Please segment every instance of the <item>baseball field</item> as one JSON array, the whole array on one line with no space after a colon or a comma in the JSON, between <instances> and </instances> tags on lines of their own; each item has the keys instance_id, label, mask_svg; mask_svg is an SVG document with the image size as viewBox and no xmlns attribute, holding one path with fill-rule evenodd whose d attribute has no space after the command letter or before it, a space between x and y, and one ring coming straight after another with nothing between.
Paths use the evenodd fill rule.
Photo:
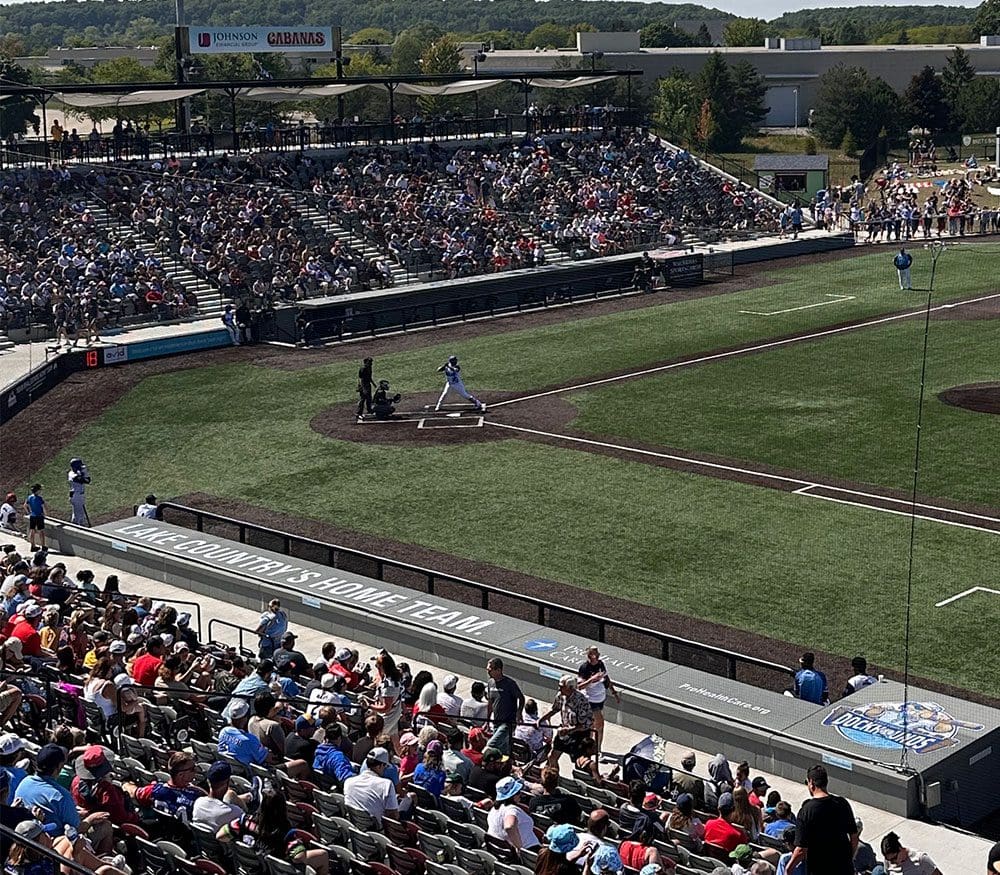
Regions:
<instances>
[{"instance_id":1,"label":"baseball field","mask_svg":"<svg viewBox=\"0 0 1000 875\"><path fill-rule=\"evenodd\" d=\"M61 512L68 458L82 455L95 478L87 498L92 517L118 517L150 491L269 524L403 558L792 664L801 649L813 649L836 680L856 652L864 653L876 671L894 675L902 669L917 417L922 371L925 383L911 585L910 670L918 678L993 699L997 672L985 652L1000 600L1000 485L996 473L1000 436L1000 245L950 246L938 260L923 364L930 253L916 248L913 292L899 291L889 250L778 262L746 269L713 285L304 352L254 346L88 374L58 388L5 428L5 477L48 484L48 502ZM434 402L442 384L437 369L451 353L459 355L467 387L490 405L481 427L468 418L443 420L445 428L418 428L416 421L362 425L353 421L359 359L374 355L376 379L388 379L406 411Z\"/></svg>"}]
</instances>

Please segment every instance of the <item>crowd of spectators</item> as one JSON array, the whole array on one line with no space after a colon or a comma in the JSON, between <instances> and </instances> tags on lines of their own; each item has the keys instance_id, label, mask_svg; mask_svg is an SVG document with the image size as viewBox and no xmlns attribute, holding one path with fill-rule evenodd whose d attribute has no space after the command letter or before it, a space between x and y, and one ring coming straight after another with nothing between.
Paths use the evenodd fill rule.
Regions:
<instances>
[{"instance_id":1,"label":"crowd of spectators","mask_svg":"<svg viewBox=\"0 0 1000 875\"><path fill-rule=\"evenodd\" d=\"M810 800L798 812L745 763L732 764L720 753L701 769L693 751L671 766L644 745L622 755L599 752L595 716L616 690L596 647L575 673L562 676L544 715L497 658L488 661L485 682L475 682L468 697L458 694L459 677L416 671L383 649L368 661L356 650L327 640L312 657L302 652L279 599L272 600L258 620L256 654L202 640L190 614L162 602L122 593L113 574L100 587L86 568L74 574L43 551L23 558L8 544L0 560L2 682L0 705L0 822L16 827L17 840L0 835L0 849L10 872L55 875L35 843L104 874L172 870L162 854L209 860L231 873L284 873L281 862L324 875L374 865L402 875L431 875L431 864L451 863L476 874L516 865L542 875L561 873L655 874L681 864L714 865L730 875L789 873L810 852L846 854L857 872L871 872L877 861L846 801L829 795L823 767L809 770ZM796 690L825 696L825 684L806 653ZM907 852L895 837L882 848L889 868ZM827 811L833 805L839 818L832 830ZM26 858L41 868L18 868Z\"/></svg>"},{"instance_id":2,"label":"crowd of spectators","mask_svg":"<svg viewBox=\"0 0 1000 875\"><path fill-rule=\"evenodd\" d=\"M143 314L153 319L187 315L196 309L196 299L168 276L159 260L139 247L131 234L110 230L97 221L88 203L88 190L80 177L61 166L50 169L16 169L0 174L0 328L25 327L29 322L50 324L56 329L60 343L92 342L103 325L116 325L125 317Z\"/></svg>"}]
</instances>

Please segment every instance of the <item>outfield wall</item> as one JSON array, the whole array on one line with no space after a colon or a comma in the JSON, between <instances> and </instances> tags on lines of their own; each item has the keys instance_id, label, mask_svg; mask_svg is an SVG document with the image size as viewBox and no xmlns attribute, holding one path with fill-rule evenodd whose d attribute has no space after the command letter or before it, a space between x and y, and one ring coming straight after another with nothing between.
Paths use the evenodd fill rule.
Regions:
<instances>
[{"instance_id":1,"label":"outfield wall","mask_svg":"<svg viewBox=\"0 0 1000 875\"><path fill-rule=\"evenodd\" d=\"M623 695L621 704L609 709L609 719L640 731L660 734L675 742L708 751L723 749L730 758L749 760L753 768L799 781L809 766L822 760L854 800L904 816L929 815L970 825L991 813L999 804L993 791L1000 776L1000 764L992 749L1000 740L1000 712L910 687L907 723L901 723L904 688L894 681L878 684L832 706L822 708L782 695L604 644L601 649ZM554 696L555 679L580 665L589 640L341 570L156 521L133 518L91 529L53 522L50 538L63 551L258 611L274 595L282 596L296 623L394 649L449 671L458 666L483 666L490 655L501 655L527 695L547 701ZM908 749L908 769L899 768L901 743Z\"/></svg>"}]
</instances>

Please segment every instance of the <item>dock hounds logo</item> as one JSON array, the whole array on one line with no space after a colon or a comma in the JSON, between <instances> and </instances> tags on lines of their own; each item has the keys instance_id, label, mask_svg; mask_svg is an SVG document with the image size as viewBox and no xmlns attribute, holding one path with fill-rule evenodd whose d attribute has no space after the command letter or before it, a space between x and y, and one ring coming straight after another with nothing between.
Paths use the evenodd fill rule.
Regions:
<instances>
[{"instance_id":1,"label":"dock hounds logo","mask_svg":"<svg viewBox=\"0 0 1000 875\"><path fill-rule=\"evenodd\" d=\"M854 707L838 706L823 720L823 725L834 727L845 739L869 747L898 750L904 747L916 753L923 754L945 749L958 743L957 736L960 729L979 732L984 729L984 725L955 719L936 702L884 702L883 703L861 704Z\"/></svg>"}]
</instances>

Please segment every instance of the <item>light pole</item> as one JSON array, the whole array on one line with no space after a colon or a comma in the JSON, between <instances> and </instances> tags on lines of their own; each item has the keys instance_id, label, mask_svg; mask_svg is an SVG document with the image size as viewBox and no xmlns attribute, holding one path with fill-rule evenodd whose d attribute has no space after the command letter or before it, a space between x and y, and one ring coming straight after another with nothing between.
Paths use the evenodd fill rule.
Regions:
<instances>
[{"instance_id":1,"label":"light pole","mask_svg":"<svg viewBox=\"0 0 1000 875\"><path fill-rule=\"evenodd\" d=\"M488 59L481 46L480 50L475 53L472 57L472 61L474 66L474 78L478 78L478 64ZM475 106L475 116L477 123L480 116L479 92L477 88L474 92Z\"/></svg>"},{"instance_id":2,"label":"light pole","mask_svg":"<svg viewBox=\"0 0 1000 875\"><path fill-rule=\"evenodd\" d=\"M799 107L798 103L799 97L799 86L795 85L793 89L794 101L794 133L798 135L799 119Z\"/></svg>"},{"instance_id":3,"label":"light pole","mask_svg":"<svg viewBox=\"0 0 1000 875\"><path fill-rule=\"evenodd\" d=\"M338 44L335 55L336 75L338 82L344 79L344 68L350 65L350 57L343 57L342 47ZM345 100L343 94L338 94L337 100L338 110L338 118L343 124L345 108Z\"/></svg>"},{"instance_id":4,"label":"light pole","mask_svg":"<svg viewBox=\"0 0 1000 875\"><path fill-rule=\"evenodd\" d=\"M184 0L175 0L175 64L176 82L180 87L187 82L187 71L185 65L185 58L189 48L184 44L187 36L187 30L185 23ZM177 101L176 126L179 133L185 134L190 132L190 103L188 97Z\"/></svg>"}]
</instances>

